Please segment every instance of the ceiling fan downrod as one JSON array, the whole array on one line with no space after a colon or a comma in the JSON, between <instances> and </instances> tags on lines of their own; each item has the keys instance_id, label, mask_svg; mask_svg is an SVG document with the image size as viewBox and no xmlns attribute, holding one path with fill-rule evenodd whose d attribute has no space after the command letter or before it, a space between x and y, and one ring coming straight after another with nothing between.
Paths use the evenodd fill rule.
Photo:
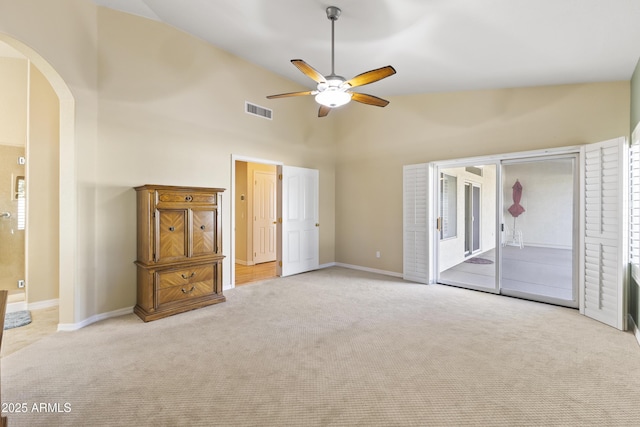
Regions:
<instances>
[{"instance_id":1,"label":"ceiling fan downrod","mask_svg":"<svg viewBox=\"0 0 640 427\"><path fill-rule=\"evenodd\" d=\"M331 22L331 76L335 76L335 65L334 67L335 61L335 22L341 14L341 9L334 6L330 6L326 8L327 17Z\"/></svg>"}]
</instances>

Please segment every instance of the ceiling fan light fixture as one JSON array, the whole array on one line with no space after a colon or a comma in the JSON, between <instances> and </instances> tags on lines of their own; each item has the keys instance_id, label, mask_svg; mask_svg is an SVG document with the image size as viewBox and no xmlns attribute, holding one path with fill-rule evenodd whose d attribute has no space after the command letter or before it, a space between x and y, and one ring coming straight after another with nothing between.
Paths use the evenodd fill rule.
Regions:
<instances>
[{"instance_id":1,"label":"ceiling fan light fixture","mask_svg":"<svg viewBox=\"0 0 640 427\"><path fill-rule=\"evenodd\" d=\"M353 94L335 88L329 87L325 91L318 93L315 97L316 102L327 107L336 108L344 105L350 102Z\"/></svg>"}]
</instances>

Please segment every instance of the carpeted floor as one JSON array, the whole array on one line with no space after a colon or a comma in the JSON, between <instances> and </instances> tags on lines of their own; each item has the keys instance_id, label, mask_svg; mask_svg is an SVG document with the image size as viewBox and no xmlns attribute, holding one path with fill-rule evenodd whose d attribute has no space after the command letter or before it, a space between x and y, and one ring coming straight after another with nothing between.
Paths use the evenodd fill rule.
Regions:
<instances>
[{"instance_id":1,"label":"carpeted floor","mask_svg":"<svg viewBox=\"0 0 640 427\"><path fill-rule=\"evenodd\" d=\"M338 267L244 286L228 291L225 303L145 324L133 315L106 320L74 332L58 332L2 359L2 402L26 403L25 413L8 413L10 426L462 426L621 426L640 425L640 349L633 334L621 332L580 315L576 310L439 285L418 285L383 276Z\"/></svg>"}]
</instances>

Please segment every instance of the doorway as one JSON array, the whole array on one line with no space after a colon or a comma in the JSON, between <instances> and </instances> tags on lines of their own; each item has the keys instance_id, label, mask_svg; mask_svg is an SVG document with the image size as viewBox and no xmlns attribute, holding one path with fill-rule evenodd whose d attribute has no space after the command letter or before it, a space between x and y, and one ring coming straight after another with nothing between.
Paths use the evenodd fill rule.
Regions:
<instances>
[{"instance_id":1,"label":"doorway","mask_svg":"<svg viewBox=\"0 0 640 427\"><path fill-rule=\"evenodd\" d=\"M512 296L570 307L578 308L578 252L578 179L576 154L502 160L481 165L451 162L437 168L436 172L441 181L437 191L439 237L435 245L438 269L436 280L439 283Z\"/></svg>"},{"instance_id":2,"label":"doorway","mask_svg":"<svg viewBox=\"0 0 640 427\"><path fill-rule=\"evenodd\" d=\"M235 243L234 247L235 259L234 269L236 286L242 285L270 278L276 277L277 237L277 165L247 161L235 160Z\"/></svg>"}]
</instances>

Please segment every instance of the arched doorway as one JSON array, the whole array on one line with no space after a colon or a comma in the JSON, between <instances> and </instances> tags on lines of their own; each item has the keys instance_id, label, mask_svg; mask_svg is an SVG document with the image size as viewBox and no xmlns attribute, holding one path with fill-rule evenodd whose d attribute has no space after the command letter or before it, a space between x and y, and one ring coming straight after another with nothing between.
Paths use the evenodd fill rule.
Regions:
<instances>
[{"instance_id":1,"label":"arched doorway","mask_svg":"<svg viewBox=\"0 0 640 427\"><path fill-rule=\"evenodd\" d=\"M57 96L59 103L59 110L58 183L58 189L59 219L57 223L56 244L58 251L57 260L50 260L57 264L58 277L59 325L75 323L76 261L77 248L76 239L77 234L76 223L76 182L75 175L76 171L75 160L75 111L73 95L63 79L45 59L32 49L19 41L4 34L0 34L0 42L5 43L22 54L39 71L49 84ZM27 247L26 263L32 266L36 260L30 260L29 251Z\"/></svg>"}]
</instances>

